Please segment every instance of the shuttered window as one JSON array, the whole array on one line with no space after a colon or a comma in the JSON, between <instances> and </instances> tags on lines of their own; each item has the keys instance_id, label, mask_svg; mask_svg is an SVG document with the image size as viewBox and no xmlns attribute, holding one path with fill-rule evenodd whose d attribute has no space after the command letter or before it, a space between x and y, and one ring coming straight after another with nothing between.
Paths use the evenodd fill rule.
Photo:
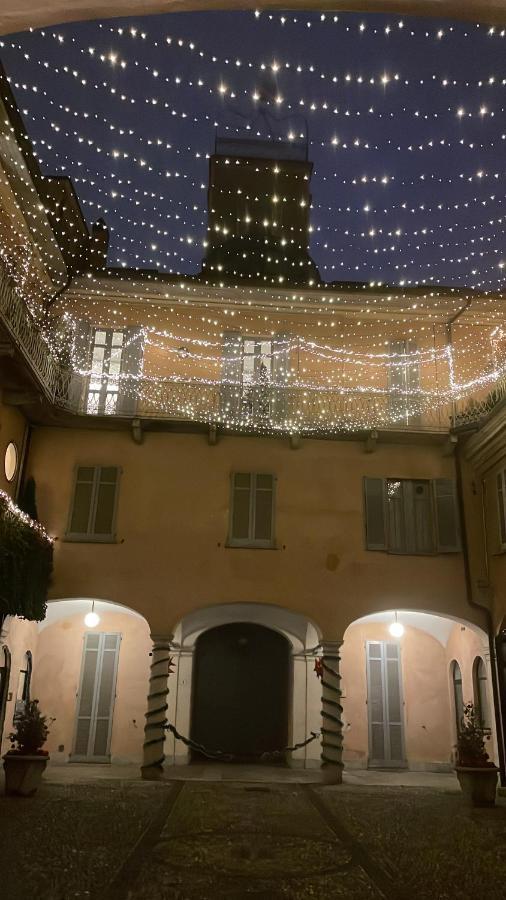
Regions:
<instances>
[{"instance_id":1,"label":"shuttered window","mask_svg":"<svg viewBox=\"0 0 506 900\"><path fill-rule=\"evenodd\" d=\"M500 544L502 548L506 548L506 470L501 470L497 475L497 487L498 507L499 529Z\"/></svg>"},{"instance_id":2,"label":"shuttered window","mask_svg":"<svg viewBox=\"0 0 506 900\"><path fill-rule=\"evenodd\" d=\"M490 728L488 699L487 694L487 673L484 660L479 656L475 658L473 665L473 678L474 702L475 710L482 728L486 729Z\"/></svg>"},{"instance_id":3,"label":"shuttered window","mask_svg":"<svg viewBox=\"0 0 506 900\"><path fill-rule=\"evenodd\" d=\"M454 480L449 479L421 480L368 478L364 478L364 492L366 547L371 550L385 550L392 553L407 554L425 554L458 552L460 548L458 513Z\"/></svg>"},{"instance_id":4,"label":"shuttered window","mask_svg":"<svg viewBox=\"0 0 506 900\"><path fill-rule=\"evenodd\" d=\"M460 734L463 726L464 706L462 680L462 676L460 667L457 661L453 660L451 664L451 673L453 693L454 710L456 733Z\"/></svg>"},{"instance_id":5,"label":"shuttered window","mask_svg":"<svg viewBox=\"0 0 506 900\"><path fill-rule=\"evenodd\" d=\"M90 632L85 634L83 652L80 686L78 697L76 726L74 743L73 758L100 760L107 760L109 755L120 640L120 634Z\"/></svg>"},{"instance_id":6,"label":"shuttered window","mask_svg":"<svg viewBox=\"0 0 506 900\"><path fill-rule=\"evenodd\" d=\"M229 545L234 546L272 547L274 542L273 516L274 500L274 478L271 474L235 473L232 478Z\"/></svg>"},{"instance_id":7,"label":"shuttered window","mask_svg":"<svg viewBox=\"0 0 506 900\"><path fill-rule=\"evenodd\" d=\"M68 530L66 535L66 539L88 541L110 541L114 540L116 506L120 471L118 467L86 466L79 466L76 472L72 505Z\"/></svg>"}]
</instances>

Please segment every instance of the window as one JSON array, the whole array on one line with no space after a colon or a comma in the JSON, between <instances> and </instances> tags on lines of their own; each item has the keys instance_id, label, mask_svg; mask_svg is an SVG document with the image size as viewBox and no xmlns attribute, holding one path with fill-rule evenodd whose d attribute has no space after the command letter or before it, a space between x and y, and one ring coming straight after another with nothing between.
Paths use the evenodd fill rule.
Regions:
<instances>
[{"instance_id":1,"label":"window","mask_svg":"<svg viewBox=\"0 0 506 900\"><path fill-rule=\"evenodd\" d=\"M500 541L501 547L506 549L506 470L502 469L497 475L497 485L498 507L499 525Z\"/></svg>"},{"instance_id":2,"label":"window","mask_svg":"<svg viewBox=\"0 0 506 900\"><path fill-rule=\"evenodd\" d=\"M273 519L274 489L274 477L269 474L235 473L232 477L232 489L229 542L230 546L270 547L274 546Z\"/></svg>"},{"instance_id":3,"label":"window","mask_svg":"<svg viewBox=\"0 0 506 900\"><path fill-rule=\"evenodd\" d=\"M385 550L392 553L407 554L422 554L459 552L460 546L455 483L450 479L421 480L369 478L364 478L366 546L368 550Z\"/></svg>"},{"instance_id":4,"label":"window","mask_svg":"<svg viewBox=\"0 0 506 900\"><path fill-rule=\"evenodd\" d=\"M454 660L451 664L451 673L453 693L454 708L456 731L458 735L462 728L464 711L464 707L461 670L459 664Z\"/></svg>"},{"instance_id":5,"label":"window","mask_svg":"<svg viewBox=\"0 0 506 900\"><path fill-rule=\"evenodd\" d=\"M4 460L4 469L5 477L8 482L12 482L16 475L18 468L18 452L16 444L10 441L6 448Z\"/></svg>"},{"instance_id":6,"label":"window","mask_svg":"<svg viewBox=\"0 0 506 900\"><path fill-rule=\"evenodd\" d=\"M115 537L114 533L116 506L120 471L117 467L87 466L79 466L76 472L73 499L68 530L66 536L70 540L95 541L112 541Z\"/></svg>"},{"instance_id":7,"label":"window","mask_svg":"<svg viewBox=\"0 0 506 900\"><path fill-rule=\"evenodd\" d=\"M26 705L30 700L30 694L32 670L32 655L30 651L26 651L24 659L23 666L19 673L18 685L16 697L14 716L20 715L24 712Z\"/></svg>"},{"instance_id":8,"label":"window","mask_svg":"<svg viewBox=\"0 0 506 900\"><path fill-rule=\"evenodd\" d=\"M9 686L11 666L11 655L9 649L4 645L0 650L0 745L2 740Z\"/></svg>"},{"instance_id":9,"label":"window","mask_svg":"<svg viewBox=\"0 0 506 900\"><path fill-rule=\"evenodd\" d=\"M474 706L482 728L486 729L490 728L487 692L487 673L484 660L480 657L476 657L474 661L473 669Z\"/></svg>"},{"instance_id":10,"label":"window","mask_svg":"<svg viewBox=\"0 0 506 900\"><path fill-rule=\"evenodd\" d=\"M242 365L241 379L242 383L242 403L246 412L250 415L268 416L270 411L270 385L272 378L272 341L259 338L245 338L243 342Z\"/></svg>"},{"instance_id":11,"label":"window","mask_svg":"<svg viewBox=\"0 0 506 900\"><path fill-rule=\"evenodd\" d=\"M86 398L86 410L87 414L106 415L118 414L123 415L135 414L136 409L136 394L135 387L142 370L143 350L143 334L142 329L132 327L121 330L107 329L94 329L91 341L91 361L89 365L91 372L89 377Z\"/></svg>"},{"instance_id":12,"label":"window","mask_svg":"<svg viewBox=\"0 0 506 900\"><path fill-rule=\"evenodd\" d=\"M124 336L122 331L104 330L96 329L93 338L91 369L87 399L87 413L92 414L112 414L116 411L119 391L119 377L121 370Z\"/></svg>"}]
</instances>

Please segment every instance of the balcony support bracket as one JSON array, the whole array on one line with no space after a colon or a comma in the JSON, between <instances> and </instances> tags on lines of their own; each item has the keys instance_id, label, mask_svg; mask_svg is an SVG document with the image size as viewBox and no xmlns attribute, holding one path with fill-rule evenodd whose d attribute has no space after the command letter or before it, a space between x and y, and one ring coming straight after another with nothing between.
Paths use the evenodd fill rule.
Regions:
<instances>
[{"instance_id":1,"label":"balcony support bracket","mask_svg":"<svg viewBox=\"0 0 506 900\"><path fill-rule=\"evenodd\" d=\"M217 427L214 423L209 426L207 437L208 443L211 446L215 446L218 441L218 436Z\"/></svg>"},{"instance_id":2,"label":"balcony support bracket","mask_svg":"<svg viewBox=\"0 0 506 900\"><path fill-rule=\"evenodd\" d=\"M139 445L143 443L144 439L144 433L141 420L138 418L134 418L132 421L132 438L135 443Z\"/></svg>"},{"instance_id":3,"label":"balcony support bracket","mask_svg":"<svg viewBox=\"0 0 506 900\"><path fill-rule=\"evenodd\" d=\"M365 440L364 451L367 453L371 453L375 452L377 448L378 436L378 431L371 431L367 436Z\"/></svg>"}]
</instances>

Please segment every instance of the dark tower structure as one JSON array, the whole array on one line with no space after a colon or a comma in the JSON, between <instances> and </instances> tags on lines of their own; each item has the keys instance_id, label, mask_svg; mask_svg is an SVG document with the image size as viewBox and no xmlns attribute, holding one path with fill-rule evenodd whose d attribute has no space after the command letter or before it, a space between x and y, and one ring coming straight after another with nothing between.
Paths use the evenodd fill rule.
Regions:
<instances>
[{"instance_id":1,"label":"dark tower structure","mask_svg":"<svg viewBox=\"0 0 506 900\"><path fill-rule=\"evenodd\" d=\"M207 246L201 275L209 281L232 281L236 283L260 283L279 286L285 285L313 286L320 283L319 271L308 253L309 213L311 203L310 184L312 165L307 158L307 143L275 140L216 138L215 153L210 159Z\"/></svg>"}]
</instances>

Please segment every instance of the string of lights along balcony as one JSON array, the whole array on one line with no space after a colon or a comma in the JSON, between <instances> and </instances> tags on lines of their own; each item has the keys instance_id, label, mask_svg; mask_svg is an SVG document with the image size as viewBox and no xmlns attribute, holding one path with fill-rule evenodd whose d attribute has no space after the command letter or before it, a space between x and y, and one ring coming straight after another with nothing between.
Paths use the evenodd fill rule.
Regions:
<instances>
[{"instance_id":1,"label":"string of lights along balcony","mask_svg":"<svg viewBox=\"0 0 506 900\"><path fill-rule=\"evenodd\" d=\"M157 397L157 408L207 421L216 420L216 392L240 393L243 384L223 366L223 344L229 334L264 335L278 412L254 426L264 430L303 430L309 403L313 431L390 425L443 408L503 379L506 365L504 307L504 166L506 86L502 65L504 30L470 24L347 14L214 13L88 23L36 30L1 40L0 53L42 171L71 177L85 212L105 217L110 236L108 270L88 272L78 237L69 230L63 206L59 220L78 276L54 299L58 256L44 248L48 279L42 282L33 273L42 250L36 232L0 223L0 261L41 327L51 352L85 380L94 377L87 353L75 337L82 325L125 331L125 348L138 345L145 360L141 371L101 375L143 405ZM235 427L247 424L242 409L220 402L220 420ZM197 400L173 389L189 383L203 388ZM1 127L6 140L17 140L9 120ZM18 174L23 190L35 190L21 167Z\"/></svg>"}]
</instances>

